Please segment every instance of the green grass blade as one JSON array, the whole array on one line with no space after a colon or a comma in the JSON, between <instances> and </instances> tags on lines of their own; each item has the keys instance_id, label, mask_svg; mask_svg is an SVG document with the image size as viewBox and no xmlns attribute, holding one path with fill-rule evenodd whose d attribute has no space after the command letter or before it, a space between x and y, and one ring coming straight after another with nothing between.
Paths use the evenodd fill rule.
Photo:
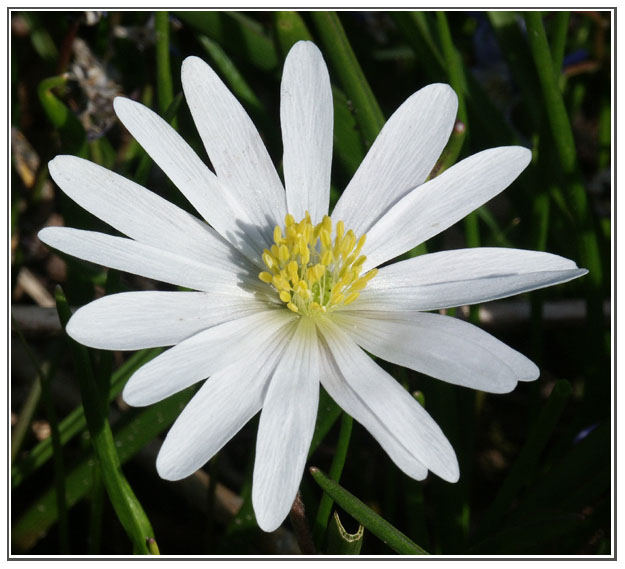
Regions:
<instances>
[{"instance_id":1,"label":"green grass blade","mask_svg":"<svg viewBox=\"0 0 625 569\"><path fill-rule=\"evenodd\" d=\"M160 433L170 426L195 392L195 386L147 408L129 412L122 422L114 427L114 444L117 449L121 465L131 458ZM37 498L29 509L19 519L12 530L12 538L17 550L28 551L57 520L54 488L50 488ZM93 473L98 467L92 453L88 453L80 463L69 472L66 479L67 493L67 503L70 508L90 492L93 486L94 477Z\"/></svg>"},{"instance_id":2,"label":"green grass blade","mask_svg":"<svg viewBox=\"0 0 625 569\"><path fill-rule=\"evenodd\" d=\"M264 71L274 70L278 65L278 55L273 43L264 32L260 24L248 17L240 13L224 11L208 11L196 12L177 11L173 13L185 24L205 34L218 43L230 53L239 57Z\"/></svg>"},{"instance_id":3,"label":"green grass blade","mask_svg":"<svg viewBox=\"0 0 625 569\"><path fill-rule=\"evenodd\" d=\"M329 475L332 480L339 482L344 466L352 430L353 418L347 414L343 412L337 445L331 465ZM330 495L324 492L321 499L318 509L313 528L313 539L318 549L322 548L324 538L333 505L333 501Z\"/></svg>"},{"instance_id":4,"label":"green grass blade","mask_svg":"<svg viewBox=\"0 0 625 569\"><path fill-rule=\"evenodd\" d=\"M70 346L74 359L88 428L95 453L98 459L107 493L119 520L133 544L133 548L139 553L148 554L146 539L154 537L150 522L121 470L121 465L109 423L105 415L87 349L70 339ZM56 290L57 309L62 325L66 326L71 316L71 310L60 287Z\"/></svg>"},{"instance_id":5,"label":"green grass blade","mask_svg":"<svg viewBox=\"0 0 625 569\"><path fill-rule=\"evenodd\" d=\"M275 11L274 16L276 38L283 58L285 58L292 46L298 41L304 40L307 41L313 41L313 38L304 21L300 15L294 11Z\"/></svg>"},{"instance_id":6,"label":"green grass blade","mask_svg":"<svg viewBox=\"0 0 625 569\"><path fill-rule=\"evenodd\" d=\"M480 535L487 535L494 530L506 513L516 495L526 482L530 479L534 472L541 454L549 440L572 391L571 384L565 380L559 380L554 387L548 399L529 432L527 439L509 473L484 517L480 530Z\"/></svg>"},{"instance_id":7,"label":"green grass blade","mask_svg":"<svg viewBox=\"0 0 625 569\"><path fill-rule=\"evenodd\" d=\"M45 439L39 443L29 452L28 456L13 466L11 472L11 484L13 489L18 487L25 479L45 464L54 455L51 439ZM108 403L112 402L121 391L127 380L134 371L158 355L162 350L158 348L139 351L134 354L112 374ZM82 405L73 411L59 423L60 444L64 445L79 433L86 429L86 420Z\"/></svg>"},{"instance_id":8,"label":"green grass blade","mask_svg":"<svg viewBox=\"0 0 625 569\"><path fill-rule=\"evenodd\" d=\"M320 487L333 498L335 502L362 525L391 548L398 553L408 555L429 555L426 551L420 547L354 496L322 472L317 467L310 467L311 474Z\"/></svg>"},{"instance_id":9,"label":"green grass blade","mask_svg":"<svg viewBox=\"0 0 625 569\"><path fill-rule=\"evenodd\" d=\"M168 12L164 11L156 11L155 16L156 61L157 81L157 91L160 114L165 113L171 104L174 98L174 94L170 60L169 16ZM177 122L174 118L172 122L172 126L177 129Z\"/></svg>"},{"instance_id":10,"label":"green grass blade","mask_svg":"<svg viewBox=\"0 0 625 569\"><path fill-rule=\"evenodd\" d=\"M384 116L357 60L338 16L335 12L325 12L317 11L310 14L322 43L325 55L335 70L342 84L344 91L352 103L357 121L361 127L365 143L368 148L372 144L385 122Z\"/></svg>"}]
</instances>

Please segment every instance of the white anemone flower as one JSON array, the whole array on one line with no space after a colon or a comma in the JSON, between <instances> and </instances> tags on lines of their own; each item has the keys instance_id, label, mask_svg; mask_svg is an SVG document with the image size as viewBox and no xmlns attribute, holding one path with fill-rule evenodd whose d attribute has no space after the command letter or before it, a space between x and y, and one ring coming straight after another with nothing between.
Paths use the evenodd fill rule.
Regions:
<instances>
[{"instance_id":1,"label":"white anemone flower","mask_svg":"<svg viewBox=\"0 0 625 569\"><path fill-rule=\"evenodd\" d=\"M519 381L535 381L540 371L531 361L474 325L431 311L493 300L575 279L587 272L568 259L546 253L504 248L473 248L426 254L377 268L451 226L511 184L530 162L530 151L521 147L499 147L477 153L426 182L451 133L457 112L457 97L449 85L435 84L421 89L405 101L385 125L332 212L328 217L333 129L333 105L328 71L319 50L311 42L298 42L286 58L281 87L281 126L284 146L282 182L251 119L213 70L196 56L183 61L182 82L186 99L215 172L210 170L172 127L148 108L122 97L113 104L120 120L203 218L199 219L124 177L75 156L58 156L48 165L53 179L70 198L128 238L58 226L41 230L40 239L51 247L78 258L193 290L129 292L107 296L78 309L66 330L78 342L98 349L127 350L173 346L138 370L126 384L122 397L133 407L153 404L202 380L206 380L169 431L156 461L158 473L166 480L180 480L200 468L260 410L252 496L257 521L264 531L276 530L288 514L301 480L316 420L320 383L340 406L365 427L406 475L421 481L429 470L451 483L460 478L455 452L438 425L415 399L364 352L447 382L493 393L511 392Z\"/></svg>"}]
</instances>

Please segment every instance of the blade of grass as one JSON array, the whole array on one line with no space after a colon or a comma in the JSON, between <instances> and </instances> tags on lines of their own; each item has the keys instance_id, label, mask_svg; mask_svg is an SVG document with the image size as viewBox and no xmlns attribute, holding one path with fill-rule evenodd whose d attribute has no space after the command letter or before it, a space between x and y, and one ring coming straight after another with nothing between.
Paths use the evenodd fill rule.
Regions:
<instances>
[{"instance_id":1,"label":"blade of grass","mask_svg":"<svg viewBox=\"0 0 625 569\"><path fill-rule=\"evenodd\" d=\"M572 391L571 384L565 380L559 380L555 385L547 401L532 426L525 443L483 519L479 532L481 536L489 535L505 515L513 500L526 482L530 479L534 472L541 454L549 440Z\"/></svg>"},{"instance_id":2,"label":"blade of grass","mask_svg":"<svg viewBox=\"0 0 625 569\"><path fill-rule=\"evenodd\" d=\"M353 421L352 417L343 412L341 420L341 426L334 456L330 468L329 475L332 480L339 482L344 467L351 434ZM313 527L313 539L318 550L322 548L325 535L333 504L331 496L324 492L320 501Z\"/></svg>"},{"instance_id":3,"label":"blade of grass","mask_svg":"<svg viewBox=\"0 0 625 569\"><path fill-rule=\"evenodd\" d=\"M346 35L338 16L335 12L326 12L316 11L310 13L318 34L324 47L325 54L334 68L341 82L346 94L351 101L354 109L356 119L361 128L366 148L372 144L385 122L385 118L367 81Z\"/></svg>"},{"instance_id":4,"label":"blade of grass","mask_svg":"<svg viewBox=\"0 0 625 569\"><path fill-rule=\"evenodd\" d=\"M397 553L409 555L429 555L426 551L420 547L354 496L326 475L316 467L310 467L311 474L320 487L333 498L335 502L362 525Z\"/></svg>"},{"instance_id":5,"label":"blade of grass","mask_svg":"<svg viewBox=\"0 0 625 569\"><path fill-rule=\"evenodd\" d=\"M167 11L156 11L155 16L156 65L157 75L157 94L160 113L164 114L171 105L174 98L173 83L171 71L170 58L169 15ZM171 122L172 126L177 130L177 121L174 117Z\"/></svg>"},{"instance_id":6,"label":"blade of grass","mask_svg":"<svg viewBox=\"0 0 625 569\"><path fill-rule=\"evenodd\" d=\"M304 21L300 15L294 11L276 11L274 14L274 21L277 40L283 60L293 45L298 41L313 41L313 38Z\"/></svg>"},{"instance_id":7,"label":"blade of grass","mask_svg":"<svg viewBox=\"0 0 625 569\"><path fill-rule=\"evenodd\" d=\"M205 11L199 12L175 11L174 14L184 23L208 36L222 46L228 52L238 56L264 71L273 71L278 65L278 56L273 43L264 32L262 26L250 18L240 13L224 11Z\"/></svg>"},{"instance_id":8,"label":"blade of grass","mask_svg":"<svg viewBox=\"0 0 625 569\"><path fill-rule=\"evenodd\" d=\"M109 424L103 411L98 389L87 349L70 339L70 346L75 362L86 419L94 450L101 468L103 480L110 500L120 522L124 528L133 545L133 549L142 554L149 554L146 544L146 539L154 537L151 525L142 507L121 470L121 465ZM59 287L56 292L57 310L63 327L65 328L71 316L71 312L63 292Z\"/></svg>"},{"instance_id":9,"label":"blade of grass","mask_svg":"<svg viewBox=\"0 0 625 569\"><path fill-rule=\"evenodd\" d=\"M524 16L527 24L529 42L542 90L548 121L556 150L569 194L572 210L579 228L580 260L589 271L588 282L593 285L591 294L596 297L596 291L602 282L602 269L597 239L593 226L592 216L586 192L579 173L577 162L577 153L571 126L554 70L553 62L540 12L526 12ZM590 306L595 307L596 301Z\"/></svg>"},{"instance_id":10,"label":"blade of grass","mask_svg":"<svg viewBox=\"0 0 625 569\"><path fill-rule=\"evenodd\" d=\"M29 453L27 457L13 466L11 473L11 484L13 489L17 488L25 479L45 464L53 456L53 449L50 439L45 439L36 445ZM110 391L108 400L109 404L117 396L132 373L157 355L163 350L159 348L139 351L134 354L112 375ZM59 425L59 429L61 444L64 445L79 433L86 429L86 420L83 407L81 406L70 413Z\"/></svg>"},{"instance_id":11,"label":"blade of grass","mask_svg":"<svg viewBox=\"0 0 625 569\"><path fill-rule=\"evenodd\" d=\"M130 411L114 428L114 445L118 452L120 464L124 464L159 434L170 426L196 391L196 387L192 387L145 409ZM40 539L55 522L57 518L54 488L50 488L37 498L32 505L19 519L13 528L12 538L17 550L27 551ZM66 482L68 507L72 507L92 490L94 477L93 473L98 467L92 452L88 452L80 462L67 475Z\"/></svg>"},{"instance_id":12,"label":"blade of grass","mask_svg":"<svg viewBox=\"0 0 625 569\"><path fill-rule=\"evenodd\" d=\"M23 444L25 436L28 430L41 398L41 384L39 376L35 376L25 401L17 415L17 420L12 429L11 436L11 462L13 462L19 454Z\"/></svg>"}]
</instances>

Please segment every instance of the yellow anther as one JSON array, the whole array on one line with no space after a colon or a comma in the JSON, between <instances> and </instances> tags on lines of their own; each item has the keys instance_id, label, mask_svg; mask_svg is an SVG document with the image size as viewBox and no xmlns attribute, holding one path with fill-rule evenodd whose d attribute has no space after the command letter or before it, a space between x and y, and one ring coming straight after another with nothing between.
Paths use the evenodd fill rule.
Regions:
<instances>
[{"instance_id":1,"label":"yellow anther","mask_svg":"<svg viewBox=\"0 0 625 569\"><path fill-rule=\"evenodd\" d=\"M328 266L333 262L334 258L332 251L332 250L328 249L323 254L321 260L322 264Z\"/></svg>"},{"instance_id":2,"label":"yellow anther","mask_svg":"<svg viewBox=\"0 0 625 569\"><path fill-rule=\"evenodd\" d=\"M273 231L274 242L270 248L263 251L262 258L268 270L259 273L259 279L273 287L281 300L291 311L305 316L322 315L355 301L377 271L373 270L361 276L366 257L360 253L365 243L365 236L357 237L352 230L346 231L344 221L338 221L334 229L331 218L325 215L320 223L313 225L310 216L308 212L297 222L291 214L286 214L284 227L276 226Z\"/></svg>"},{"instance_id":3,"label":"yellow anther","mask_svg":"<svg viewBox=\"0 0 625 569\"><path fill-rule=\"evenodd\" d=\"M337 222L336 229L336 241L339 242L342 238L343 237L345 228L344 224L345 223L341 220Z\"/></svg>"},{"instance_id":4,"label":"yellow anther","mask_svg":"<svg viewBox=\"0 0 625 569\"><path fill-rule=\"evenodd\" d=\"M280 245L279 248L279 254L278 256L281 263L285 263L289 258L289 250L286 245Z\"/></svg>"},{"instance_id":5,"label":"yellow anther","mask_svg":"<svg viewBox=\"0 0 625 569\"><path fill-rule=\"evenodd\" d=\"M276 264L276 260L266 248L262 256L262 259L267 268L272 269Z\"/></svg>"},{"instance_id":6,"label":"yellow anther","mask_svg":"<svg viewBox=\"0 0 625 569\"><path fill-rule=\"evenodd\" d=\"M348 305L355 301L359 296L359 292L353 292L348 295L345 299L343 303L344 305Z\"/></svg>"},{"instance_id":7,"label":"yellow anther","mask_svg":"<svg viewBox=\"0 0 625 569\"><path fill-rule=\"evenodd\" d=\"M288 263L287 268L289 276L293 284L296 285L299 280L298 269L298 265L296 261L292 261Z\"/></svg>"},{"instance_id":8,"label":"yellow anther","mask_svg":"<svg viewBox=\"0 0 625 569\"><path fill-rule=\"evenodd\" d=\"M289 284L282 276L278 275L274 275L272 282L274 286L278 291L285 290L290 290L290 288Z\"/></svg>"},{"instance_id":9,"label":"yellow anther","mask_svg":"<svg viewBox=\"0 0 625 569\"><path fill-rule=\"evenodd\" d=\"M276 243L282 243L283 241L282 232L280 227L276 226L274 229L273 236L275 244Z\"/></svg>"}]
</instances>

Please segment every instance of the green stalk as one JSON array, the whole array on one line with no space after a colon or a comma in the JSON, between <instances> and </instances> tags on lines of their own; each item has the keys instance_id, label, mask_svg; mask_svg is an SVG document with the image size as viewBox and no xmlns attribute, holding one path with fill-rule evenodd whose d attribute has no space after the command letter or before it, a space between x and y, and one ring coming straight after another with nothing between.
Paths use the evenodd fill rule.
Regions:
<instances>
[{"instance_id":1,"label":"green stalk","mask_svg":"<svg viewBox=\"0 0 625 569\"><path fill-rule=\"evenodd\" d=\"M155 16L156 56L157 78L157 89L160 114L164 114L170 106L174 98L173 89L173 83L170 63L169 14L165 11L156 11ZM172 125L177 130L177 121L173 118Z\"/></svg>"},{"instance_id":2,"label":"green stalk","mask_svg":"<svg viewBox=\"0 0 625 569\"><path fill-rule=\"evenodd\" d=\"M324 53L334 68L348 97L352 102L357 122L361 128L365 144L368 148L372 144L385 122L384 116L370 87L350 44L339 18L335 12L314 11L310 13L324 48Z\"/></svg>"},{"instance_id":3,"label":"green stalk","mask_svg":"<svg viewBox=\"0 0 625 569\"><path fill-rule=\"evenodd\" d=\"M594 230L586 192L579 173L573 133L564 102L554 71L554 66L540 12L526 12L525 16L528 32L528 38L541 85L548 121L560 164L561 171L565 178L573 213L580 230L580 260L589 271L588 282L592 283L594 290L602 284L602 269L598 242Z\"/></svg>"},{"instance_id":4,"label":"green stalk","mask_svg":"<svg viewBox=\"0 0 625 569\"><path fill-rule=\"evenodd\" d=\"M336 503L368 530L398 553L408 555L430 555L426 551L415 543L350 493L316 467L310 467L310 473L321 488L333 498Z\"/></svg>"},{"instance_id":5,"label":"green stalk","mask_svg":"<svg viewBox=\"0 0 625 569\"><path fill-rule=\"evenodd\" d=\"M132 489L122 472L112 433L99 396L99 389L92 368L87 349L70 339L70 347L75 361L87 424L95 453L99 463L107 493L119 520L133 544L133 550L138 553L149 554L146 542L147 538L154 537L151 525ZM62 324L65 328L72 314L62 290L59 286L56 291L57 309Z\"/></svg>"},{"instance_id":6,"label":"green stalk","mask_svg":"<svg viewBox=\"0 0 625 569\"><path fill-rule=\"evenodd\" d=\"M337 445L329 472L330 479L339 482L344 466L352 430L353 421L352 417L343 412L341 420L341 425ZM313 528L313 539L318 550L322 548L323 542L331 512L333 504L333 500L330 495L324 492L319 505Z\"/></svg>"}]
</instances>

